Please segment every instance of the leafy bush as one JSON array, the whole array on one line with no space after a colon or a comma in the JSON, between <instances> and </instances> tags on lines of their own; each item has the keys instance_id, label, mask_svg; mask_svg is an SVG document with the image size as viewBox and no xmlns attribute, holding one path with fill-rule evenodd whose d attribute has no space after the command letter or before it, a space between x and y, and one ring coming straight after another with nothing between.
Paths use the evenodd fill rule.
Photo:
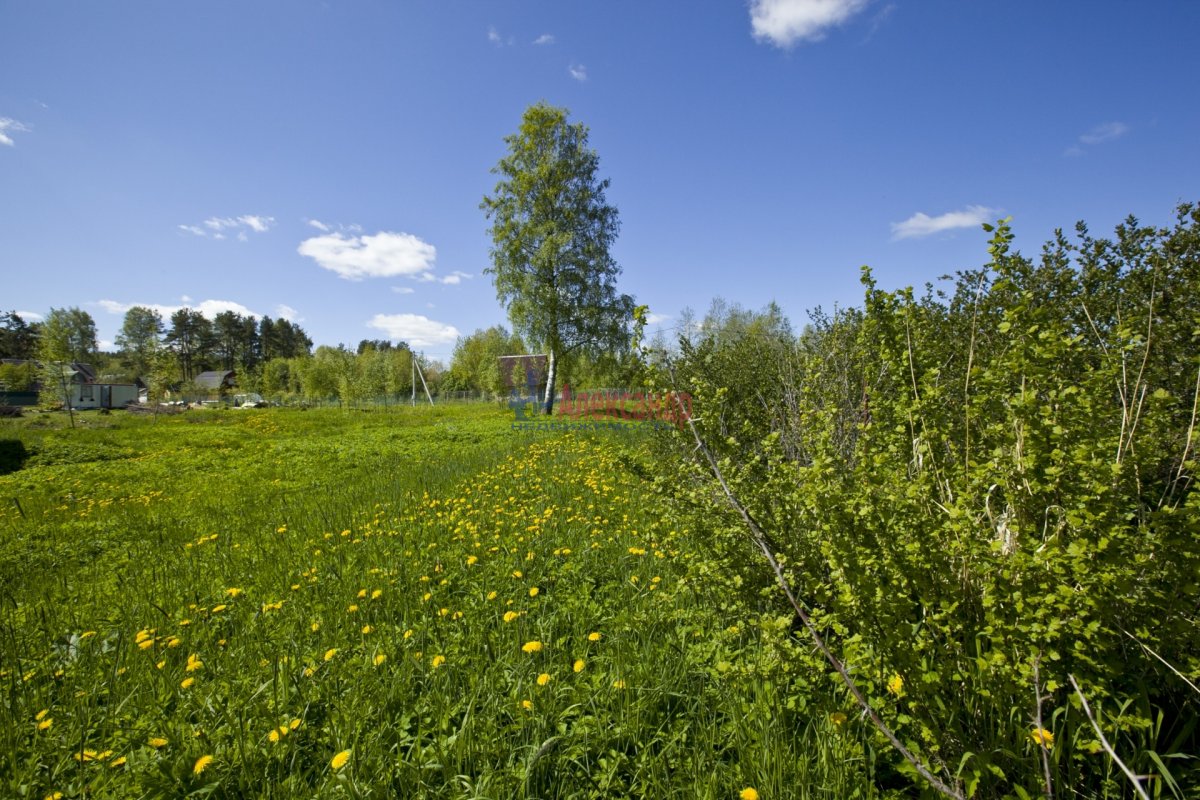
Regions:
<instances>
[{"instance_id":1,"label":"leafy bush","mask_svg":"<svg viewBox=\"0 0 1200 800\"><path fill-rule=\"evenodd\" d=\"M864 308L820 315L797 338L769 312L756 318L727 312L681 345L672 381L694 394L698 429L735 495L773 540L802 599L877 710L929 767L968 796L1033 796L1045 790L1040 743L1047 744L1049 783L1080 796L1120 796L1127 783L1103 752L1068 678L1076 677L1114 748L1155 794L1181 797L1200 786L1195 760L1200 697L1185 680L1200 677L1200 636L1196 635L1200 562L1200 498L1194 492L1197 394L1200 376L1200 207L1183 204L1172 228L1143 227L1130 217L1112 240L1092 238L1081 223L1074 242L1058 232L1036 261L1012 251L1008 222L991 227L990 262L980 270L960 273L951 292L881 291L866 270ZM713 485L710 465L689 448L680 449L668 484L720 534L744 528Z\"/></svg>"}]
</instances>

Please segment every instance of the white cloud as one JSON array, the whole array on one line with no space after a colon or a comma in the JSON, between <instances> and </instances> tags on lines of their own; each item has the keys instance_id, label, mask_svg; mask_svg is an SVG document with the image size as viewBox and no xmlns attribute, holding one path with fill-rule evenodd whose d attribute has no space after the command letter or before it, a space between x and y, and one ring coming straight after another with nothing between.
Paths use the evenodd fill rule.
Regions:
<instances>
[{"instance_id":1,"label":"white cloud","mask_svg":"<svg viewBox=\"0 0 1200 800\"><path fill-rule=\"evenodd\" d=\"M218 314L225 311L232 311L242 316L261 317L262 315L237 302L224 300L205 300L198 304L188 302L184 305L172 305L134 302L130 303L123 303L113 300L103 299L93 303L111 314L123 314L133 307L138 306L151 309L157 312L166 320L177 311L183 308L191 308L198 311L206 318L213 319Z\"/></svg>"},{"instance_id":2,"label":"white cloud","mask_svg":"<svg viewBox=\"0 0 1200 800\"><path fill-rule=\"evenodd\" d=\"M392 291L399 294L412 294L416 291L410 287L397 287L395 286L390 288Z\"/></svg>"},{"instance_id":3,"label":"white cloud","mask_svg":"<svg viewBox=\"0 0 1200 800\"><path fill-rule=\"evenodd\" d=\"M788 47L801 40L818 41L824 37L828 29L844 23L866 7L869 0L751 0L750 9L753 37L758 40L766 40L780 47Z\"/></svg>"},{"instance_id":4,"label":"white cloud","mask_svg":"<svg viewBox=\"0 0 1200 800\"><path fill-rule=\"evenodd\" d=\"M327 232L330 231L330 227L318 220L312 219L307 220L307 224L323 232Z\"/></svg>"},{"instance_id":5,"label":"white cloud","mask_svg":"<svg viewBox=\"0 0 1200 800\"><path fill-rule=\"evenodd\" d=\"M16 310L15 313L27 322L32 322L43 321L45 318L43 314L36 312L30 311Z\"/></svg>"},{"instance_id":6,"label":"white cloud","mask_svg":"<svg viewBox=\"0 0 1200 800\"><path fill-rule=\"evenodd\" d=\"M452 273L440 279L440 283L451 285L457 285L461 283L463 279L469 279L473 277L471 274L459 271L453 271Z\"/></svg>"},{"instance_id":7,"label":"white cloud","mask_svg":"<svg viewBox=\"0 0 1200 800\"><path fill-rule=\"evenodd\" d=\"M547 45L554 44L556 40L554 35L547 33L543 34L533 41L533 45Z\"/></svg>"},{"instance_id":8,"label":"white cloud","mask_svg":"<svg viewBox=\"0 0 1200 800\"><path fill-rule=\"evenodd\" d=\"M1108 122L1096 126L1079 137L1079 142L1088 145L1094 145L1118 138L1129 132L1129 126L1121 122Z\"/></svg>"},{"instance_id":9,"label":"white cloud","mask_svg":"<svg viewBox=\"0 0 1200 800\"><path fill-rule=\"evenodd\" d=\"M0 145L14 146L14 141L8 132L26 132L31 131L29 127L18 121L7 117L0 117Z\"/></svg>"},{"instance_id":10,"label":"white cloud","mask_svg":"<svg viewBox=\"0 0 1200 800\"><path fill-rule=\"evenodd\" d=\"M892 223L893 240L927 236L953 229L976 227L986 222L1000 212L996 209L977 205L973 205L959 211L948 212L935 217L919 212L899 223Z\"/></svg>"},{"instance_id":11,"label":"white cloud","mask_svg":"<svg viewBox=\"0 0 1200 800\"><path fill-rule=\"evenodd\" d=\"M459 336L459 331L454 327L428 318L422 315L410 314L377 314L367 322L367 326L383 332L389 339L405 341L415 347L428 347L441 344L449 344L455 342Z\"/></svg>"},{"instance_id":12,"label":"white cloud","mask_svg":"<svg viewBox=\"0 0 1200 800\"><path fill-rule=\"evenodd\" d=\"M498 44L502 43L502 38L494 26L489 26L487 34L488 40L493 43Z\"/></svg>"},{"instance_id":13,"label":"white cloud","mask_svg":"<svg viewBox=\"0 0 1200 800\"><path fill-rule=\"evenodd\" d=\"M357 281L369 277L414 276L430 271L436 259L436 247L411 234L383 231L373 235L351 236L335 233L305 239L298 247L299 254L312 258L323 268L334 272L344 279Z\"/></svg>"},{"instance_id":14,"label":"white cloud","mask_svg":"<svg viewBox=\"0 0 1200 800\"><path fill-rule=\"evenodd\" d=\"M285 304L278 304L275 309L276 316L290 322L296 322L303 321L303 318L299 317L297 310Z\"/></svg>"},{"instance_id":15,"label":"white cloud","mask_svg":"<svg viewBox=\"0 0 1200 800\"><path fill-rule=\"evenodd\" d=\"M586 81L588 76L586 66L581 64L573 64L568 67L568 71L571 77L576 80L582 82Z\"/></svg>"},{"instance_id":16,"label":"white cloud","mask_svg":"<svg viewBox=\"0 0 1200 800\"><path fill-rule=\"evenodd\" d=\"M97 341L97 349L102 352L114 350L115 346L114 342L107 340L101 339Z\"/></svg>"},{"instance_id":17,"label":"white cloud","mask_svg":"<svg viewBox=\"0 0 1200 800\"><path fill-rule=\"evenodd\" d=\"M647 314L646 321L647 325L657 325L669 321L674 317L670 315L653 313Z\"/></svg>"},{"instance_id":18,"label":"white cloud","mask_svg":"<svg viewBox=\"0 0 1200 800\"><path fill-rule=\"evenodd\" d=\"M225 217L211 217L203 221L203 226L181 224L177 226L180 230L196 236L222 240L227 238L225 231L238 230L236 238L240 241L248 241L246 233L247 229L260 233L266 232L275 222L274 217L255 215L243 215L235 218Z\"/></svg>"}]
</instances>

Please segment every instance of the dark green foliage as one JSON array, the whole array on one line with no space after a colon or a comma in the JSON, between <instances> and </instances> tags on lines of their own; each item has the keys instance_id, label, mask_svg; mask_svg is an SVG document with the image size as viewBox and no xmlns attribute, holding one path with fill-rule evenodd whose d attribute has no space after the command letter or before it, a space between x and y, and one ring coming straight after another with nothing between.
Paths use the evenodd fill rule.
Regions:
<instances>
[{"instance_id":1,"label":"dark green foliage","mask_svg":"<svg viewBox=\"0 0 1200 800\"><path fill-rule=\"evenodd\" d=\"M950 293L884 292L865 270L863 309L820 315L797 338L768 314L726 313L681 346L675 385L694 393L699 426L738 495L780 547L803 599L890 725L935 769L979 797L1036 796L1045 790L1038 746L1030 739L1035 717L1035 663L1041 682L1043 724L1056 738L1049 757L1056 790L1069 796L1118 796L1129 787L1099 746L1067 679L1076 676L1120 756L1162 796L1186 796L1200 787L1197 728L1200 697L1169 665L1195 682L1200 675L1200 496L1192 492L1200 353L1200 207L1184 204L1172 228L1145 228L1130 218L1111 240L1092 238L1081 224L1075 242L1058 233L1035 261L1010 250L1011 232L1005 221L994 228L986 267L959 274ZM710 528L729 531L739 528L708 483L694 483L706 471L687 449L676 480L687 503L717 517ZM886 688L897 675L904 683L898 693Z\"/></svg>"}]
</instances>

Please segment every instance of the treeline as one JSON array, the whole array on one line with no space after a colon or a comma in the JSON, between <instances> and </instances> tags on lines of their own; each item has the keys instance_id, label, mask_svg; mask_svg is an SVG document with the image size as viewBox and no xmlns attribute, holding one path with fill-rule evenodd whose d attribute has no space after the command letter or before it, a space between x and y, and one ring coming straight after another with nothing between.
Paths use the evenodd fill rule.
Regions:
<instances>
[{"instance_id":1,"label":"treeline","mask_svg":"<svg viewBox=\"0 0 1200 800\"><path fill-rule=\"evenodd\" d=\"M948 289L883 291L865 270L863 307L815 314L798 333L775 307L756 313L718 303L700 325L686 325L670 348L654 351L652 381L693 394L699 437L663 437L663 482L740 570L712 577L729 593L766 610L768 619L794 617L762 562L762 547L778 558L812 630L793 619L787 637L763 636L784 666L770 677L788 681L803 718L818 713L861 730L881 782L929 785L889 744L812 641L815 633L835 654L884 725L951 791L965 797L1129 797L1129 780L1105 751L1096 728L1154 797L1200 797L1200 494L1194 491L1200 375L1200 206L1182 205L1172 226L1158 228L1128 218L1111 239L1093 237L1082 223L1071 238L1059 231L1035 259L1013 251L1008 224L993 226L987 265L959 274Z\"/></svg>"}]
</instances>

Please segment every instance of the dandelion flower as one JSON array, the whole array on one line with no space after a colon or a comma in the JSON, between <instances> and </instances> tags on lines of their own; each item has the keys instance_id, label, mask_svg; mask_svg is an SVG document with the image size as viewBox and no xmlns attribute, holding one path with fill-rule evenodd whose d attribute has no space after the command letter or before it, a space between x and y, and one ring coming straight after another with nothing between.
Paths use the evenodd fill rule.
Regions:
<instances>
[{"instance_id":1,"label":"dandelion flower","mask_svg":"<svg viewBox=\"0 0 1200 800\"><path fill-rule=\"evenodd\" d=\"M541 651L543 648L542 642L536 640L532 640L524 644L522 647L523 652L532 654Z\"/></svg>"},{"instance_id":2,"label":"dandelion flower","mask_svg":"<svg viewBox=\"0 0 1200 800\"><path fill-rule=\"evenodd\" d=\"M521 707L525 710L532 710L533 705L531 700L527 699L523 699L521 702Z\"/></svg>"},{"instance_id":3,"label":"dandelion flower","mask_svg":"<svg viewBox=\"0 0 1200 800\"><path fill-rule=\"evenodd\" d=\"M528 593L531 598L538 596L539 592L539 588L535 586L530 588Z\"/></svg>"},{"instance_id":4,"label":"dandelion flower","mask_svg":"<svg viewBox=\"0 0 1200 800\"><path fill-rule=\"evenodd\" d=\"M550 674L546 673L541 673L537 678L537 682L539 686L545 686L550 682L551 678Z\"/></svg>"},{"instance_id":5,"label":"dandelion flower","mask_svg":"<svg viewBox=\"0 0 1200 800\"><path fill-rule=\"evenodd\" d=\"M61 800L64 796L61 791L56 791L46 795L44 800Z\"/></svg>"},{"instance_id":6,"label":"dandelion flower","mask_svg":"<svg viewBox=\"0 0 1200 800\"><path fill-rule=\"evenodd\" d=\"M497 596L498 593L495 591L490 591L487 596L486 599L489 601L494 600Z\"/></svg>"},{"instance_id":7,"label":"dandelion flower","mask_svg":"<svg viewBox=\"0 0 1200 800\"><path fill-rule=\"evenodd\" d=\"M327 662L333 659L338 651L338 648L330 648L324 653L323 660Z\"/></svg>"},{"instance_id":8,"label":"dandelion flower","mask_svg":"<svg viewBox=\"0 0 1200 800\"><path fill-rule=\"evenodd\" d=\"M49 709L43 709L36 714L35 719L37 721L42 721L49 713Z\"/></svg>"},{"instance_id":9,"label":"dandelion flower","mask_svg":"<svg viewBox=\"0 0 1200 800\"><path fill-rule=\"evenodd\" d=\"M346 765L350 758L351 754L351 750L344 750L334 755L330 762L330 767L335 771L341 770Z\"/></svg>"},{"instance_id":10,"label":"dandelion flower","mask_svg":"<svg viewBox=\"0 0 1200 800\"><path fill-rule=\"evenodd\" d=\"M383 589L374 589L371 594L371 599L373 600L377 599L381 597L383 593Z\"/></svg>"},{"instance_id":11,"label":"dandelion flower","mask_svg":"<svg viewBox=\"0 0 1200 800\"><path fill-rule=\"evenodd\" d=\"M598 632L592 632L588 634L587 638L589 642L598 642L601 638L601 634Z\"/></svg>"},{"instance_id":12,"label":"dandelion flower","mask_svg":"<svg viewBox=\"0 0 1200 800\"><path fill-rule=\"evenodd\" d=\"M586 664L585 659L576 659L573 664L573 670L576 674L580 672L585 668Z\"/></svg>"},{"instance_id":13,"label":"dandelion flower","mask_svg":"<svg viewBox=\"0 0 1200 800\"><path fill-rule=\"evenodd\" d=\"M110 768L116 769L126 764L127 759L124 755L113 760L110 764Z\"/></svg>"},{"instance_id":14,"label":"dandelion flower","mask_svg":"<svg viewBox=\"0 0 1200 800\"><path fill-rule=\"evenodd\" d=\"M904 683L903 679L899 674L895 674L888 682L887 687L888 692L898 697L902 694Z\"/></svg>"},{"instance_id":15,"label":"dandelion flower","mask_svg":"<svg viewBox=\"0 0 1200 800\"><path fill-rule=\"evenodd\" d=\"M834 712L830 714L830 719L832 723L839 726L847 722L847 715L842 712Z\"/></svg>"},{"instance_id":16,"label":"dandelion flower","mask_svg":"<svg viewBox=\"0 0 1200 800\"><path fill-rule=\"evenodd\" d=\"M374 666L379 666L383 664L387 659L386 654L380 653L375 655L372 662Z\"/></svg>"},{"instance_id":17,"label":"dandelion flower","mask_svg":"<svg viewBox=\"0 0 1200 800\"><path fill-rule=\"evenodd\" d=\"M519 617L519 612L510 611L506 611L502 618L505 623L510 623Z\"/></svg>"},{"instance_id":18,"label":"dandelion flower","mask_svg":"<svg viewBox=\"0 0 1200 800\"><path fill-rule=\"evenodd\" d=\"M158 737L150 737L147 742L148 745L156 749L160 749L164 747L169 743L166 738Z\"/></svg>"},{"instance_id":19,"label":"dandelion flower","mask_svg":"<svg viewBox=\"0 0 1200 800\"><path fill-rule=\"evenodd\" d=\"M290 722L288 726L293 731L299 728L302 724L302 720L298 718L293 718Z\"/></svg>"},{"instance_id":20,"label":"dandelion flower","mask_svg":"<svg viewBox=\"0 0 1200 800\"><path fill-rule=\"evenodd\" d=\"M47 717L38 721L37 728L39 731L43 731L49 729L53 723L53 717Z\"/></svg>"},{"instance_id":21,"label":"dandelion flower","mask_svg":"<svg viewBox=\"0 0 1200 800\"><path fill-rule=\"evenodd\" d=\"M759 800L759 793L752 787L745 787L739 794L740 800Z\"/></svg>"},{"instance_id":22,"label":"dandelion flower","mask_svg":"<svg viewBox=\"0 0 1200 800\"><path fill-rule=\"evenodd\" d=\"M186 677L180 684L181 688L186 689L190 688L195 682L195 677Z\"/></svg>"},{"instance_id":23,"label":"dandelion flower","mask_svg":"<svg viewBox=\"0 0 1200 800\"><path fill-rule=\"evenodd\" d=\"M219 613L225 610L228 606L225 604L218 604L211 609L211 613Z\"/></svg>"},{"instance_id":24,"label":"dandelion flower","mask_svg":"<svg viewBox=\"0 0 1200 800\"><path fill-rule=\"evenodd\" d=\"M1052 748L1054 741L1054 736L1052 732L1043 728L1034 728L1029 737L1036 743L1047 749Z\"/></svg>"},{"instance_id":25,"label":"dandelion flower","mask_svg":"<svg viewBox=\"0 0 1200 800\"><path fill-rule=\"evenodd\" d=\"M192 672L201 669L204 665L198 655L193 653L189 655L185 669L188 672Z\"/></svg>"},{"instance_id":26,"label":"dandelion flower","mask_svg":"<svg viewBox=\"0 0 1200 800\"><path fill-rule=\"evenodd\" d=\"M243 593L243 589L235 587L231 587L226 590L226 595L232 598L236 598Z\"/></svg>"},{"instance_id":27,"label":"dandelion flower","mask_svg":"<svg viewBox=\"0 0 1200 800\"><path fill-rule=\"evenodd\" d=\"M370 634L375 630L373 626L368 624L363 626L361 630L362 634Z\"/></svg>"},{"instance_id":28,"label":"dandelion flower","mask_svg":"<svg viewBox=\"0 0 1200 800\"><path fill-rule=\"evenodd\" d=\"M467 559L467 565L470 566L475 564L478 560L477 556L473 555L469 555Z\"/></svg>"},{"instance_id":29,"label":"dandelion flower","mask_svg":"<svg viewBox=\"0 0 1200 800\"><path fill-rule=\"evenodd\" d=\"M436 668L442 666L445 662L445 657L441 655L435 655L431 661L431 667Z\"/></svg>"},{"instance_id":30,"label":"dandelion flower","mask_svg":"<svg viewBox=\"0 0 1200 800\"><path fill-rule=\"evenodd\" d=\"M213 756L209 755L202 755L195 763L193 769L193 775L201 775L213 760Z\"/></svg>"},{"instance_id":31,"label":"dandelion flower","mask_svg":"<svg viewBox=\"0 0 1200 800\"><path fill-rule=\"evenodd\" d=\"M623 679L618 679L613 682L613 688L618 689L626 689L626 683Z\"/></svg>"},{"instance_id":32,"label":"dandelion flower","mask_svg":"<svg viewBox=\"0 0 1200 800\"><path fill-rule=\"evenodd\" d=\"M138 648L144 650L148 649L153 646L154 642L153 638L147 638L137 643Z\"/></svg>"}]
</instances>

